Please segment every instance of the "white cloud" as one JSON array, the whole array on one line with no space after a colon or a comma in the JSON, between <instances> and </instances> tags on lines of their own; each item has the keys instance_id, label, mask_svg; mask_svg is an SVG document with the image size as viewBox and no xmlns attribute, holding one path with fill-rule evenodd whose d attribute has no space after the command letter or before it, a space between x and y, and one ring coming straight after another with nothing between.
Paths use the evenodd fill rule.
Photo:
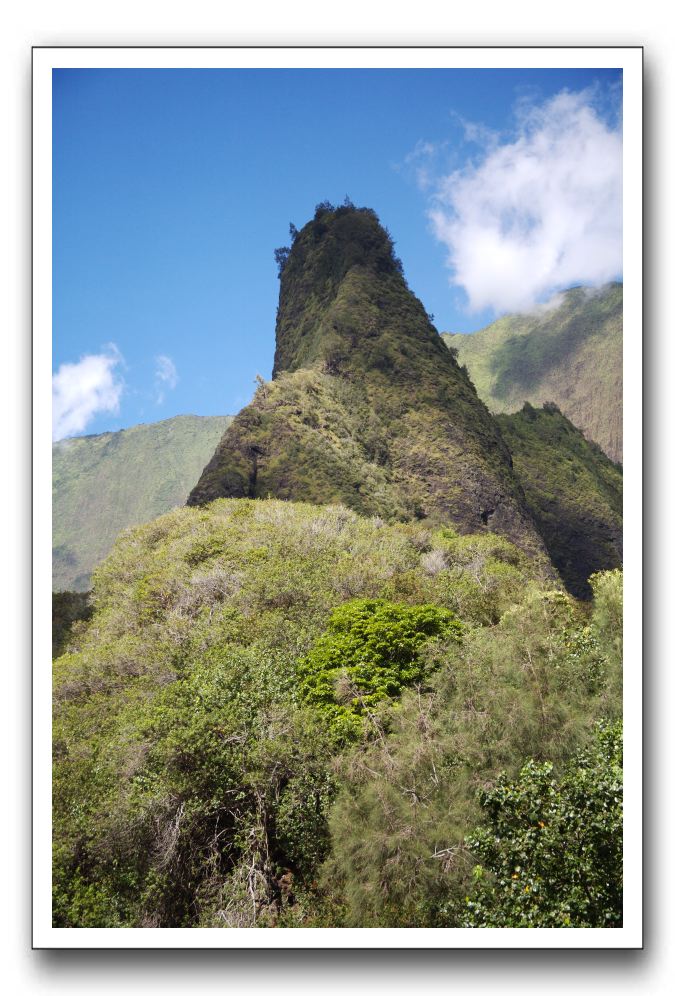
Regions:
<instances>
[{"instance_id":1,"label":"white cloud","mask_svg":"<svg viewBox=\"0 0 675 996\"><path fill-rule=\"evenodd\" d=\"M449 141L439 142L434 142L419 140L413 150L406 155L402 163L394 165L396 169L407 174L411 173L418 186L425 191L429 190L433 184L439 158L445 151L449 145Z\"/></svg>"},{"instance_id":2,"label":"white cloud","mask_svg":"<svg viewBox=\"0 0 675 996\"><path fill-rule=\"evenodd\" d=\"M98 412L118 412L120 399L125 383L116 373L116 367L123 362L121 354L112 343L104 353L84 356L76 363L67 363L60 366L58 372L52 375L52 403L53 439L57 440L82 432Z\"/></svg>"},{"instance_id":3,"label":"white cloud","mask_svg":"<svg viewBox=\"0 0 675 996\"><path fill-rule=\"evenodd\" d=\"M492 135L480 163L472 163L436 181L432 207L429 213L436 237L448 247L452 283L465 289L471 311L490 307L498 312L529 309L560 289L579 283L597 286L622 274L622 138L620 129L609 126L595 113L592 91L574 93L563 91L542 106L521 111L517 137L506 143L495 143ZM481 134L477 128L471 136L474 140Z\"/></svg>"},{"instance_id":4,"label":"white cloud","mask_svg":"<svg viewBox=\"0 0 675 996\"><path fill-rule=\"evenodd\" d=\"M160 404L164 401L166 390L171 390L175 388L178 382L178 377L175 365L171 358L165 355L160 355L155 358L155 375L156 403Z\"/></svg>"}]
</instances>

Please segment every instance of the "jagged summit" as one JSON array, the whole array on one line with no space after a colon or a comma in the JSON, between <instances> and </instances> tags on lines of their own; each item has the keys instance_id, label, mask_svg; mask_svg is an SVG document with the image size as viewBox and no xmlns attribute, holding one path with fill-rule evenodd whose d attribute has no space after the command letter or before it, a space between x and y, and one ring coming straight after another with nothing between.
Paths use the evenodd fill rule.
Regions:
<instances>
[{"instance_id":1,"label":"jagged summit","mask_svg":"<svg viewBox=\"0 0 675 996\"><path fill-rule=\"evenodd\" d=\"M222 497L273 497L322 503L340 502L361 513L391 519L428 518L432 523L454 525L461 533L492 529L544 558L544 548L513 472L510 455L496 423L433 326L423 306L407 286L390 237L371 209L320 205L313 219L296 234L289 252L279 251L281 287L276 329L276 350L272 382L261 385L252 402L237 416L187 501L194 506Z\"/></svg>"}]
</instances>

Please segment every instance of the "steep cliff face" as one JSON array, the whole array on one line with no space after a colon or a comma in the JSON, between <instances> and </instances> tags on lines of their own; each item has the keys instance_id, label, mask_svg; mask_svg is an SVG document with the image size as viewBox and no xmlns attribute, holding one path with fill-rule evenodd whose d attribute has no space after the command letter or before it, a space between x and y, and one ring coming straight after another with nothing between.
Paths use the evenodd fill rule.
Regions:
<instances>
[{"instance_id":1,"label":"steep cliff face","mask_svg":"<svg viewBox=\"0 0 675 996\"><path fill-rule=\"evenodd\" d=\"M406 285L389 236L369 209L322 210L298 233L282 270L273 381L260 387L252 403L237 416L187 501L194 506L222 497L272 497L321 503L340 502L359 512L391 520L418 518L451 525L463 533L492 530L505 536L544 561L548 558L511 466L511 457L496 423L432 325L425 310Z\"/></svg>"},{"instance_id":2,"label":"steep cliff face","mask_svg":"<svg viewBox=\"0 0 675 996\"><path fill-rule=\"evenodd\" d=\"M528 404L517 414L496 416L513 455L514 467L522 484L528 504L554 564L570 592L580 598L590 598L592 593L587 579L595 572L622 567L622 470L609 459L596 444L592 443L551 403L538 410Z\"/></svg>"}]
</instances>

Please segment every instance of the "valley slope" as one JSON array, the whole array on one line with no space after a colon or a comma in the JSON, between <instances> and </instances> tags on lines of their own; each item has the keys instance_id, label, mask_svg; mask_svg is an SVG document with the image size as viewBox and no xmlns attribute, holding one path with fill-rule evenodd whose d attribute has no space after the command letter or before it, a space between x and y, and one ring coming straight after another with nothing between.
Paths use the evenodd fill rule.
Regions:
<instances>
[{"instance_id":1,"label":"valley slope","mask_svg":"<svg viewBox=\"0 0 675 996\"><path fill-rule=\"evenodd\" d=\"M53 471L53 589L85 591L90 585L91 572L108 553L119 533L126 528L144 523L184 503L191 486L231 420L229 416L200 417L188 415L149 424L138 425L118 432L71 438L54 443L52 449Z\"/></svg>"},{"instance_id":2,"label":"valley slope","mask_svg":"<svg viewBox=\"0 0 675 996\"><path fill-rule=\"evenodd\" d=\"M623 286L617 282L596 291L575 287L564 293L556 307L529 313L504 316L480 331L470 334L443 334L446 345L456 350L458 362L466 366L480 396L493 413L508 413L519 410L526 401L538 407L550 400L591 440L597 443L614 462L622 462L622 383Z\"/></svg>"},{"instance_id":3,"label":"valley slope","mask_svg":"<svg viewBox=\"0 0 675 996\"><path fill-rule=\"evenodd\" d=\"M535 409L527 403L519 413L497 416L497 421L513 456L514 468L523 487L529 507L545 542L552 561L570 592L579 598L589 598L591 594L590 576L598 571L622 567L622 471L593 443L589 443L582 433L549 402L542 409Z\"/></svg>"}]
</instances>

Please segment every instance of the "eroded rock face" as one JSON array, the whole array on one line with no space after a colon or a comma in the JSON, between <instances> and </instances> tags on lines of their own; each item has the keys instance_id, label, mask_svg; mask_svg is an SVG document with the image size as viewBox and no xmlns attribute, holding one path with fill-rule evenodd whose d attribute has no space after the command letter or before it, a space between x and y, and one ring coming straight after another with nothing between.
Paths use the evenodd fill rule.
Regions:
<instances>
[{"instance_id":1,"label":"eroded rock face","mask_svg":"<svg viewBox=\"0 0 675 996\"><path fill-rule=\"evenodd\" d=\"M431 323L424 308L406 284L390 238L369 209L344 208L319 212L298 234L282 271L273 381L260 387L253 401L236 418L187 501L196 506L221 497L281 498L321 503L340 502L361 513L396 519L424 518L435 524L448 524L463 533L491 530L507 537L547 565L547 555L512 467L511 455L494 420Z\"/></svg>"}]
</instances>

